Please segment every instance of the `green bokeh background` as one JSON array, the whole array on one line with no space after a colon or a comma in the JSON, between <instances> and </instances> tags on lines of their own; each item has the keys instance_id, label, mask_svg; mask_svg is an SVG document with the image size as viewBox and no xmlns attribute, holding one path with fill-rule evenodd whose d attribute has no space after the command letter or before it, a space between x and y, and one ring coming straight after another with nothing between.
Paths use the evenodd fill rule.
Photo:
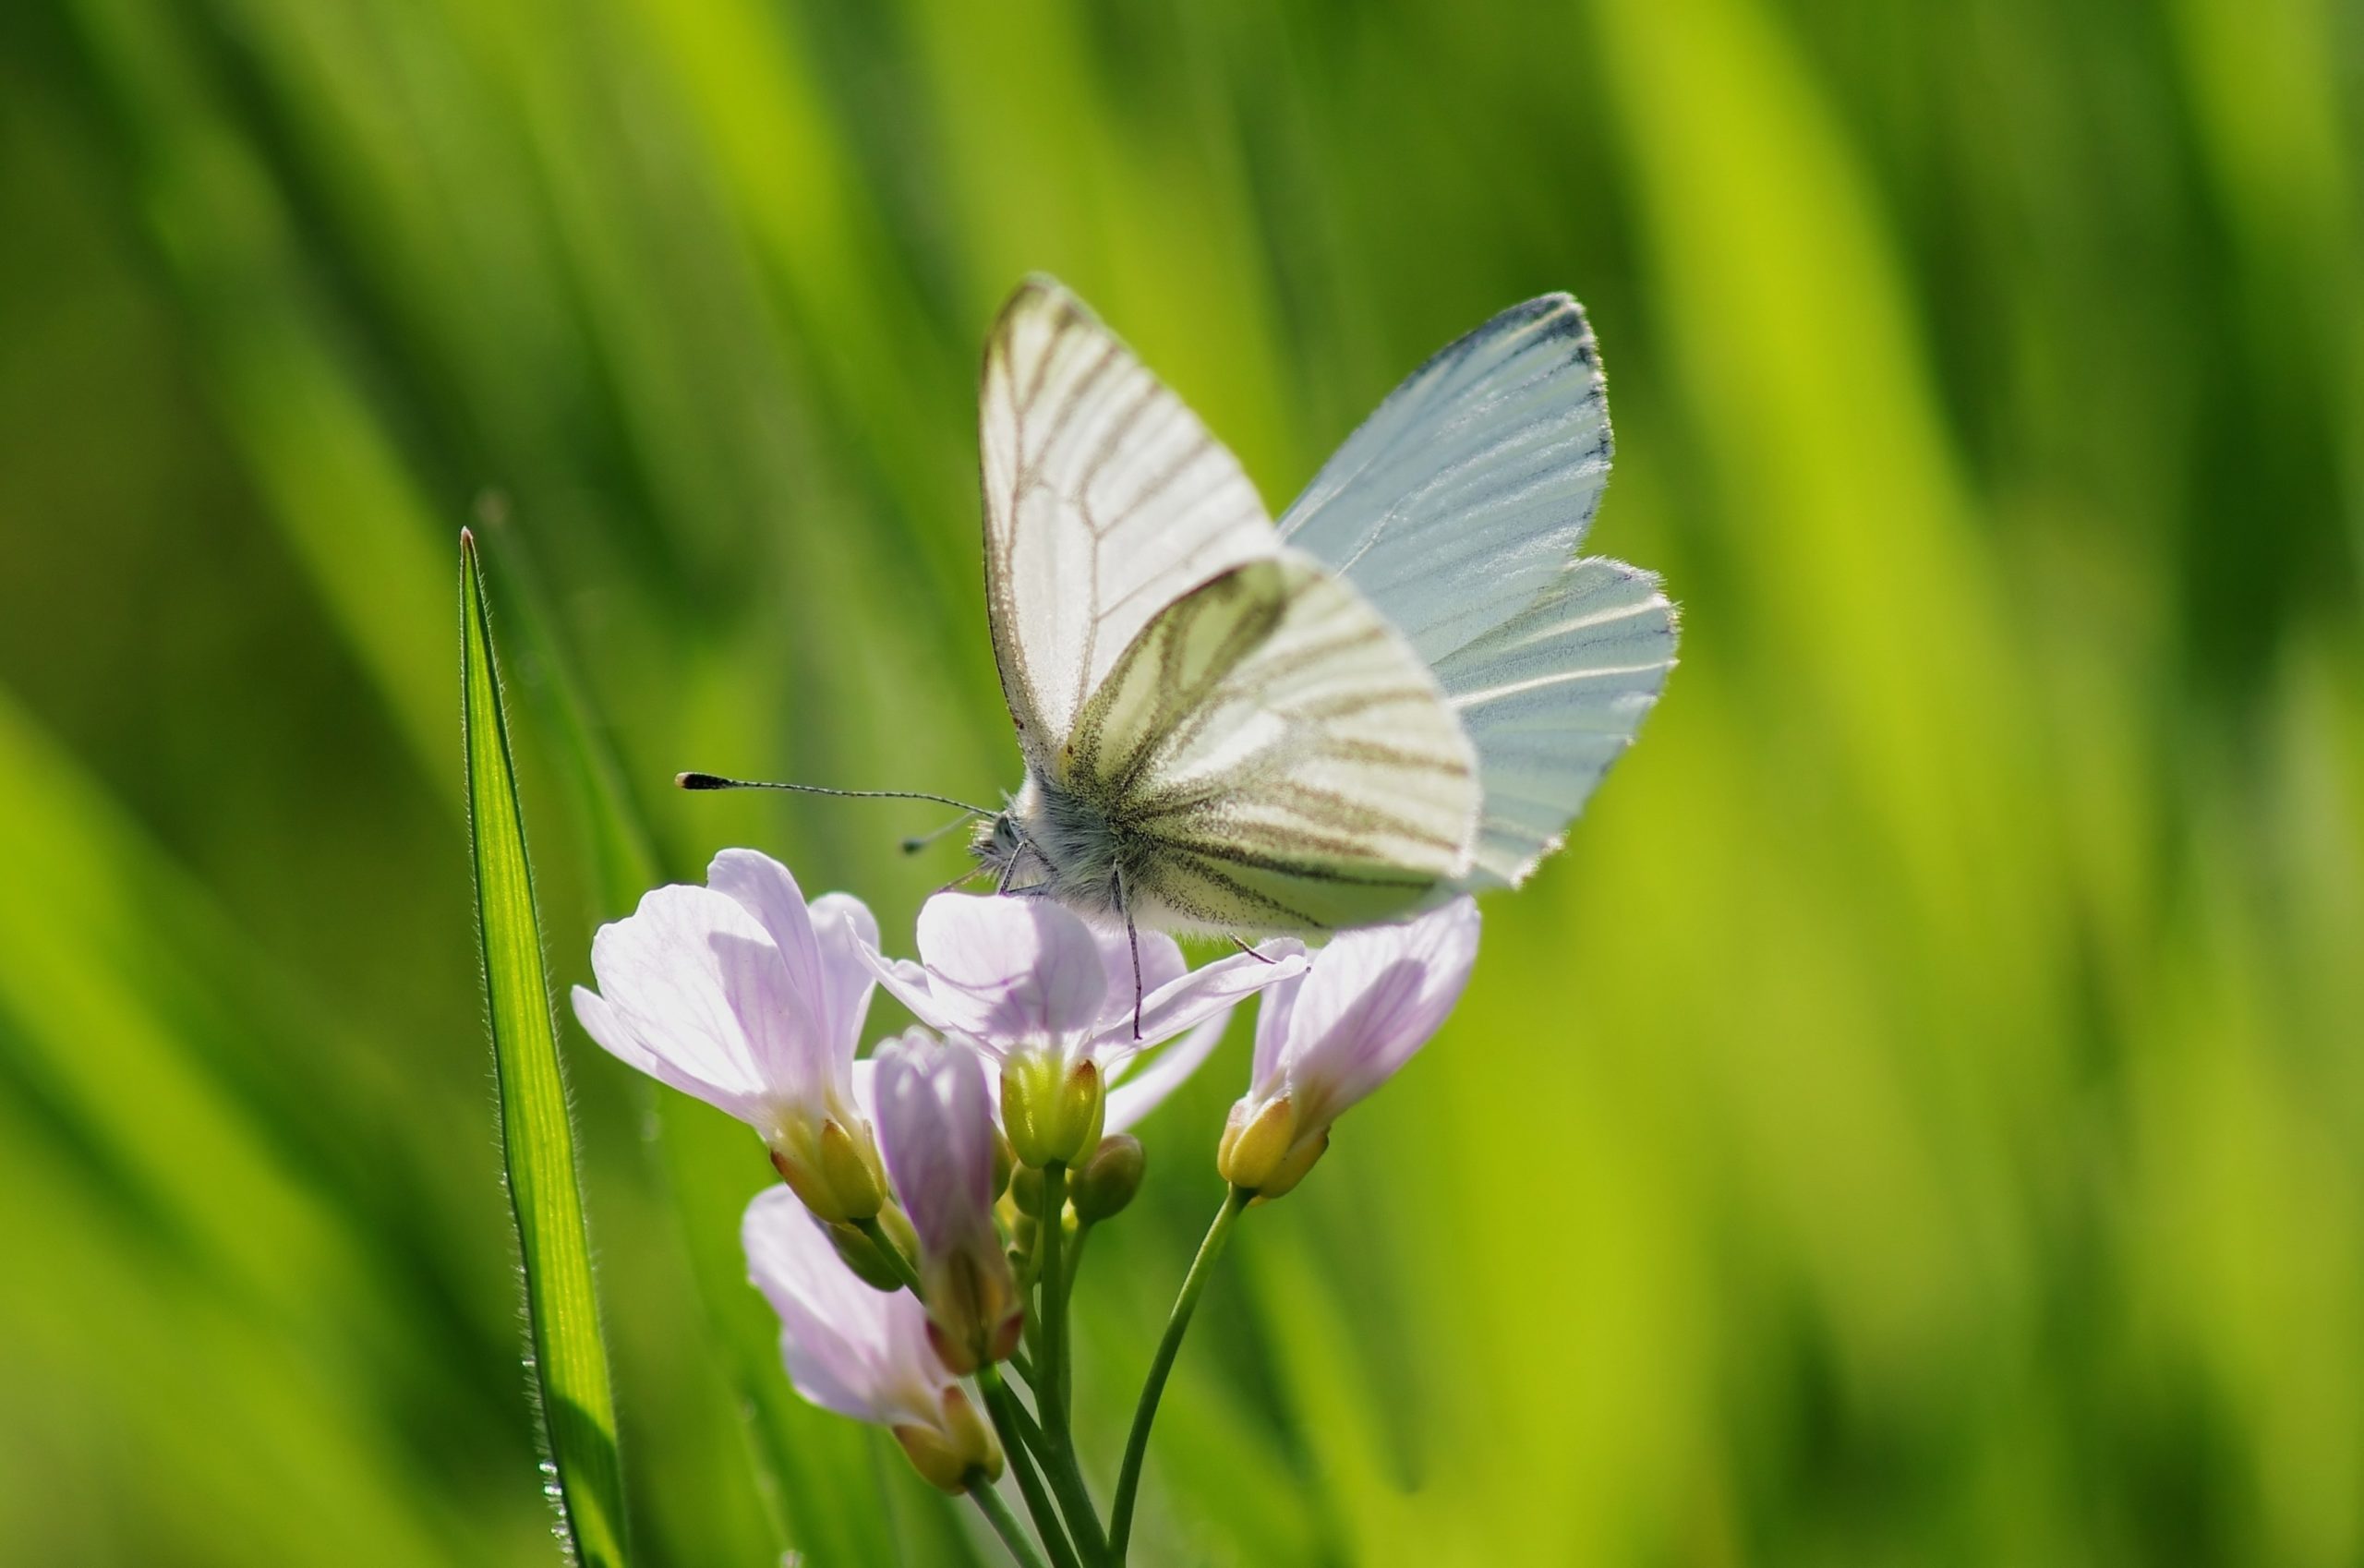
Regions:
<instances>
[{"instance_id":1,"label":"green bokeh background","mask_svg":"<svg viewBox=\"0 0 2364 1568\"><path fill-rule=\"evenodd\" d=\"M2344 1564L2364 1560L2364 17L2338 0L1600 1L1577 6L605 0L41 0L0 7L0 1550L11 1564L550 1562L519 1351L459 807L454 539L482 517L556 975L585 979L588 933L648 876L749 841L874 902L893 944L953 860L894 854L931 809L673 795L677 766L983 794L1015 781L979 595L972 392L984 323L1025 270L1063 275L1208 416L1278 507L1405 369L1503 304L1563 286L1586 300L1611 370L1621 456L1596 547L1662 571L1687 611L1683 667L1562 854L1524 892L1490 900L1481 968L1458 1018L1286 1203L1252 1215L1183 1360L1153 1458L1140 1558L1168 1564ZM908 1480L892 1448L789 1398L731 1248L739 1204L768 1174L739 1128L648 1092L566 1024L642 1562L962 1563L967 1523ZM1095 1245L1082 1293L1082 1424L1101 1486L1156 1324L1215 1195L1209 1151L1246 1064L1242 1039L1152 1123L1145 1200ZM618 779L646 815L645 840L601 802Z\"/></svg>"}]
</instances>

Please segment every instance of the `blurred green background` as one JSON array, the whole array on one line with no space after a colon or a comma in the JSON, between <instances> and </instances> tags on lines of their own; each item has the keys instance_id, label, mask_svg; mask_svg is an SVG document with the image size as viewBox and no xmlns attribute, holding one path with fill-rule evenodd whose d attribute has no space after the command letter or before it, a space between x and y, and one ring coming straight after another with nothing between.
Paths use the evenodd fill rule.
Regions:
<instances>
[{"instance_id":1,"label":"blurred green background","mask_svg":"<svg viewBox=\"0 0 2364 1568\"><path fill-rule=\"evenodd\" d=\"M1186 1354L1153 1454L1141 1557L1171 1564L2334 1564L2364 1562L2364 17L2337 0L1601 1L1570 7L678 0L37 0L0 7L0 1560L20 1563L547 1563L475 967L456 740L456 530L482 517L556 975L585 979L588 933L645 883L748 841L873 900L894 945L958 857L894 854L933 809L672 794L679 766L980 795L1017 781L978 587L973 371L991 311L1025 270L1063 275L1210 418L1278 508L1404 370L1502 305L1563 286L1586 300L1611 370L1621 459L1595 546L1662 571L1688 613L1683 668L1562 856L1489 915L1479 976L1446 1035L1341 1136L1302 1194L1250 1218ZM693 1104L659 1102L566 1024L644 1562L964 1562L966 1522L909 1483L892 1449L790 1398L732 1248L739 1204L768 1175L751 1139ZM1246 1069L1242 1038L1150 1127L1151 1188L1095 1247L1083 1288L1081 1422L1103 1485L1156 1325L1214 1198L1212 1138Z\"/></svg>"}]
</instances>

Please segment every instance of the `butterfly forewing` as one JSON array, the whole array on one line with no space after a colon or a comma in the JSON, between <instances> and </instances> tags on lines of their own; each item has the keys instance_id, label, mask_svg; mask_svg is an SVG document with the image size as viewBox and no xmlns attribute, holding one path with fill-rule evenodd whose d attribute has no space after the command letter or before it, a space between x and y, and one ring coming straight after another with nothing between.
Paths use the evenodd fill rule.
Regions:
<instances>
[{"instance_id":1,"label":"butterfly forewing","mask_svg":"<svg viewBox=\"0 0 2364 1568\"><path fill-rule=\"evenodd\" d=\"M989 616L1005 693L1030 763L1045 768L1087 700L1144 626L1178 597L1227 569L1274 553L1278 539L1260 498L1231 453L1072 295L1048 280L1031 280L1005 308L988 344L982 385L981 432Z\"/></svg>"},{"instance_id":2,"label":"butterfly forewing","mask_svg":"<svg viewBox=\"0 0 2364 1568\"><path fill-rule=\"evenodd\" d=\"M1479 796L1470 745L1426 665L1359 595L1294 552L1229 571L1164 608L1127 648L1084 706L1058 769L1062 786L1098 803L1139 853L1131 899L1176 923L1227 929L1341 928L1400 915L1470 869Z\"/></svg>"},{"instance_id":3,"label":"butterfly forewing","mask_svg":"<svg viewBox=\"0 0 2364 1568\"><path fill-rule=\"evenodd\" d=\"M1431 663L1526 607L1576 553L1606 488L1613 449L1603 380L1589 327L1573 298L1554 294L1511 308L1438 353L1404 380L1326 464L1279 524L1285 539L1351 579Z\"/></svg>"},{"instance_id":4,"label":"butterfly forewing","mask_svg":"<svg viewBox=\"0 0 2364 1568\"><path fill-rule=\"evenodd\" d=\"M1605 490L1613 447L1603 380L1590 331L1574 299L1555 294L1510 308L1439 353L1406 379L1331 460L1280 522L1283 536L1356 585L1429 662L1475 744L1486 804L1477 862L1465 886L1515 885L1550 850L1655 700L1674 660L1675 614L1652 575L1613 561L1574 558Z\"/></svg>"}]
</instances>

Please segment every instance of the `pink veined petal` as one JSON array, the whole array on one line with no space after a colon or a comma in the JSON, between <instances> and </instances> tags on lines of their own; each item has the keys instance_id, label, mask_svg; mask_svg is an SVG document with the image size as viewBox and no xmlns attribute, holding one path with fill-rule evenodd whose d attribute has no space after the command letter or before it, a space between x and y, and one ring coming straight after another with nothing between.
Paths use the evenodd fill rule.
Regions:
<instances>
[{"instance_id":1,"label":"pink veined petal","mask_svg":"<svg viewBox=\"0 0 2364 1568\"><path fill-rule=\"evenodd\" d=\"M1043 899L940 894L930 899L920 914L917 934L921 958L928 971L935 1005L950 1027L1002 1048L1031 1044L1063 1046L1069 1038L1092 1031L1109 986L1098 944L1080 918Z\"/></svg>"},{"instance_id":2,"label":"pink veined petal","mask_svg":"<svg viewBox=\"0 0 2364 1568\"><path fill-rule=\"evenodd\" d=\"M742 1220L742 1239L752 1280L780 1317L782 1350L791 1381L807 1401L858 1419L885 1422L894 1417L895 1353L891 1317L897 1298L869 1289L850 1275L810 1214L786 1188L774 1186L755 1196Z\"/></svg>"},{"instance_id":3,"label":"pink veined petal","mask_svg":"<svg viewBox=\"0 0 2364 1568\"><path fill-rule=\"evenodd\" d=\"M1107 1133L1127 1132L1144 1119L1204 1062L1220 1043L1232 1018L1229 1008L1205 1019L1160 1050L1143 1065L1138 1066L1106 1093L1105 1125Z\"/></svg>"},{"instance_id":4,"label":"pink veined petal","mask_svg":"<svg viewBox=\"0 0 2364 1568\"><path fill-rule=\"evenodd\" d=\"M1272 953L1262 956L1240 953L1218 959L1171 981L1145 997L1140 1009L1140 1040L1133 1042L1131 1009L1128 1008L1101 1036L1099 1055L1104 1062L1149 1047L1179 1033L1260 991L1282 983L1305 970L1306 960L1301 947L1292 952L1275 943Z\"/></svg>"},{"instance_id":5,"label":"pink veined petal","mask_svg":"<svg viewBox=\"0 0 2364 1568\"><path fill-rule=\"evenodd\" d=\"M772 1014L759 1004L771 978L785 986L785 973L764 929L735 902L702 887L671 885L645 894L633 915L602 927L594 938L592 960L600 993L613 1015L650 1056L665 1065L664 1080L720 1105L717 1093L742 1102L763 1098L773 1087L764 1071L772 1040L750 1038L749 1026L771 1028ZM754 1004L752 1019L742 1004Z\"/></svg>"},{"instance_id":6,"label":"pink veined petal","mask_svg":"<svg viewBox=\"0 0 2364 1568\"><path fill-rule=\"evenodd\" d=\"M1295 1002L1282 1064L1291 1092L1304 1097L1297 1109L1305 1125L1323 1125L1379 1087L1431 1038L1457 1002L1474 965L1479 927L1474 901L1465 898L1409 923L1347 933L1321 951Z\"/></svg>"},{"instance_id":7,"label":"pink veined petal","mask_svg":"<svg viewBox=\"0 0 2364 1568\"><path fill-rule=\"evenodd\" d=\"M1128 1038L1136 994L1133 953L1135 938L1121 928L1113 930L1086 925L1101 953L1105 990L1095 1023L1095 1034L1109 1034L1120 1021L1126 1024ZM1144 997L1187 974L1188 966L1176 941L1163 932L1142 931L1138 933L1140 994Z\"/></svg>"},{"instance_id":8,"label":"pink veined petal","mask_svg":"<svg viewBox=\"0 0 2364 1568\"><path fill-rule=\"evenodd\" d=\"M890 1424L908 1422L943 1429L942 1393L956 1381L935 1352L928 1333L928 1314L917 1299L906 1292L893 1298L896 1304L888 1319L886 1362L890 1376L881 1392L889 1414L884 1418Z\"/></svg>"},{"instance_id":9,"label":"pink veined petal","mask_svg":"<svg viewBox=\"0 0 2364 1568\"><path fill-rule=\"evenodd\" d=\"M993 1113L985 1077L976 1054L914 1029L883 1045L874 1058L880 1147L898 1196L917 1230L924 1255L936 1258L973 1244L989 1243L992 1236Z\"/></svg>"},{"instance_id":10,"label":"pink veined petal","mask_svg":"<svg viewBox=\"0 0 2364 1568\"><path fill-rule=\"evenodd\" d=\"M578 985L572 989L572 1000L579 1022L593 1040L622 1062L675 1090L692 1095L741 1120L760 1126L768 1119L765 1103L760 1096L731 1091L694 1076L650 1050L622 1014L596 991Z\"/></svg>"},{"instance_id":11,"label":"pink veined petal","mask_svg":"<svg viewBox=\"0 0 2364 1568\"><path fill-rule=\"evenodd\" d=\"M726 995L750 1048L759 1079L777 1101L816 1109L824 1105L838 1071L810 1012L810 997L801 993L769 938L718 933L709 938Z\"/></svg>"},{"instance_id":12,"label":"pink veined petal","mask_svg":"<svg viewBox=\"0 0 2364 1568\"><path fill-rule=\"evenodd\" d=\"M1251 1093L1260 1100L1278 1092L1291 1018L1305 981L1305 966L1301 965L1298 971L1260 993L1251 1067ZM1301 946L1297 947L1299 957L1306 957Z\"/></svg>"},{"instance_id":13,"label":"pink veined petal","mask_svg":"<svg viewBox=\"0 0 2364 1568\"><path fill-rule=\"evenodd\" d=\"M801 1035L815 1039L822 1034L821 1003L825 993L821 956L805 899L792 874L780 862L754 850L733 848L718 852L708 867L707 886L714 891L733 899L762 924L778 950L788 977L786 1003Z\"/></svg>"},{"instance_id":14,"label":"pink veined petal","mask_svg":"<svg viewBox=\"0 0 2364 1568\"><path fill-rule=\"evenodd\" d=\"M875 919L862 899L844 893L829 893L813 902L810 913L820 959L825 1037L850 1062L857 1049L875 982L863 955L878 951L879 935Z\"/></svg>"},{"instance_id":15,"label":"pink veined petal","mask_svg":"<svg viewBox=\"0 0 2364 1568\"><path fill-rule=\"evenodd\" d=\"M876 1062L874 1058L863 1058L853 1062L850 1073L851 1096L858 1114L874 1128L877 1123L876 1092Z\"/></svg>"},{"instance_id":16,"label":"pink veined petal","mask_svg":"<svg viewBox=\"0 0 2364 1568\"><path fill-rule=\"evenodd\" d=\"M595 1042L627 1065L653 1077L664 1077L665 1063L645 1046L621 1014L597 992L579 984L572 988L571 998L578 1021Z\"/></svg>"},{"instance_id":17,"label":"pink veined petal","mask_svg":"<svg viewBox=\"0 0 2364 1568\"><path fill-rule=\"evenodd\" d=\"M860 948L860 959L880 985L928 1026L943 1031L958 1031L962 1028L959 1019L967 1015L957 995L949 1006L938 1001L931 975L923 964L911 960L889 959L869 948Z\"/></svg>"}]
</instances>

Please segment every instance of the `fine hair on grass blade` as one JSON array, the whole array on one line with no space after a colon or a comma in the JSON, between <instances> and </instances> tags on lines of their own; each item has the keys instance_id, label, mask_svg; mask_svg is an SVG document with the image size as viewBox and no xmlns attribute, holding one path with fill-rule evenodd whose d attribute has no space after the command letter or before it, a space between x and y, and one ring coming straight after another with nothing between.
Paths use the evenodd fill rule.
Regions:
<instances>
[{"instance_id":1,"label":"fine hair on grass blade","mask_svg":"<svg viewBox=\"0 0 2364 1568\"><path fill-rule=\"evenodd\" d=\"M879 1466L863 1433L799 1401L781 1375L777 1321L748 1281L737 1219L767 1167L747 1149L740 1128L717 1124L706 1106L646 1083L643 1098L657 1133L646 1145L657 1184L669 1199L703 1313L702 1321L741 1429L749 1466L746 1483L760 1504L778 1554L799 1551L816 1562L867 1562L893 1553L894 1538L876 1511L839 1505L847 1496L877 1493L899 1476ZM646 814L541 586L531 536L504 498L487 496L478 502L479 544L499 553L502 570L494 590L511 654L532 660L540 676L516 692L561 774L601 920L629 913L642 892L680 874L683 863ZM939 1495L916 1484L903 1489L906 1502L930 1514L912 1527L936 1533L928 1545L944 1556L962 1542Z\"/></svg>"},{"instance_id":2,"label":"fine hair on grass blade","mask_svg":"<svg viewBox=\"0 0 2364 1568\"><path fill-rule=\"evenodd\" d=\"M461 577L463 709L468 811L488 1013L493 1045L503 1158L525 1290L532 1381L546 1453L546 1490L557 1513L557 1531L572 1559L591 1568L623 1568L626 1525L610 1376L600 1327L563 1075L558 1053L515 781L474 540L463 532Z\"/></svg>"}]
</instances>

